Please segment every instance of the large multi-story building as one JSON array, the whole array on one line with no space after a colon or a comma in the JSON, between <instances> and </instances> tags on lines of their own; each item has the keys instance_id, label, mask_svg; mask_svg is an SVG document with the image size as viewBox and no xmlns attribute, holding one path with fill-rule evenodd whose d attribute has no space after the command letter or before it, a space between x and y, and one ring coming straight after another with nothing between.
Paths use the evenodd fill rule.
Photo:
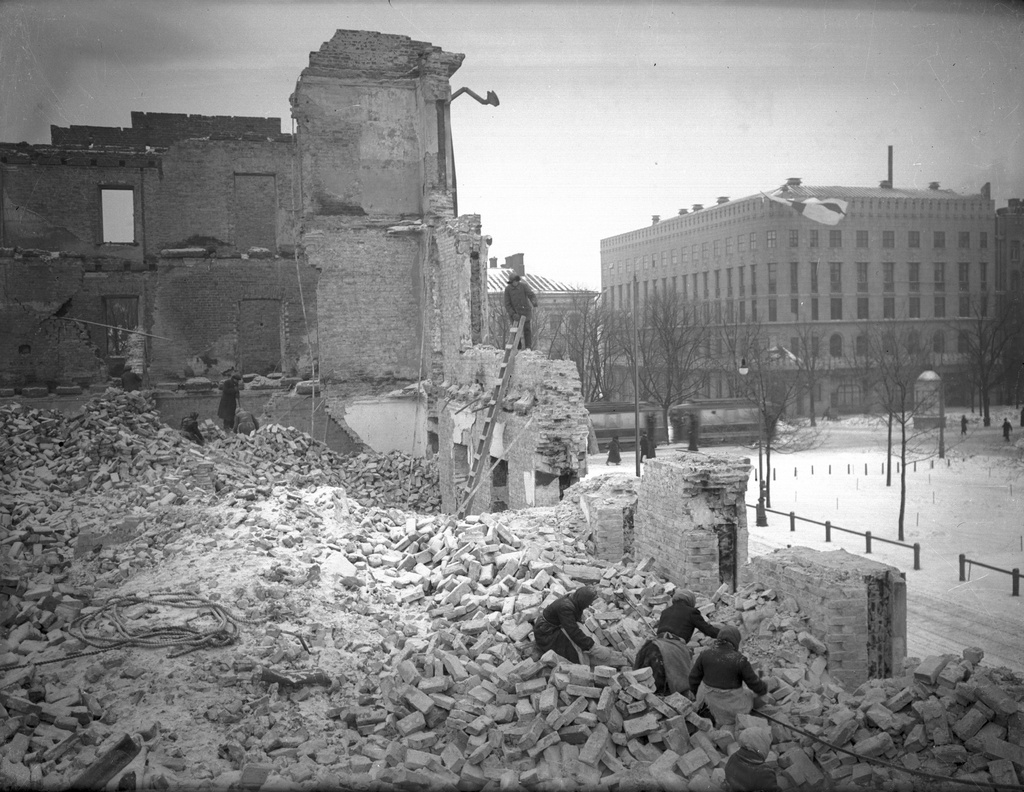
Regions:
<instances>
[{"instance_id":1,"label":"large multi-story building","mask_svg":"<svg viewBox=\"0 0 1024 792\"><path fill-rule=\"evenodd\" d=\"M1009 288L1009 278L1000 278L995 249L995 209L987 183L979 194L961 195L932 183L928 190L893 188L888 181L875 188L836 186L810 187L791 177L780 194L793 201L837 199L846 203L845 214L834 226L818 222L762 193L734 200L721 196L713 206L696 205L664 221L656 215L651 225L601 240L602 294L611 308L629 308L635 279L639 302L670 289L686 299L709 304L714 325L759 325L767 343L814 356L821 364L814 402L824 410L863 407L862 378L851 361L864 349L870 324L886 319L905 319L913 325L937 370L951 374L947 392L950 403L965 403L971 397L966 377L958 376L963 352L956 321L971 316L993 291ZM715 398L728 396L734 362L722 361L721 370L709 378L704 395Z\"/></svg>"}]
</instances>

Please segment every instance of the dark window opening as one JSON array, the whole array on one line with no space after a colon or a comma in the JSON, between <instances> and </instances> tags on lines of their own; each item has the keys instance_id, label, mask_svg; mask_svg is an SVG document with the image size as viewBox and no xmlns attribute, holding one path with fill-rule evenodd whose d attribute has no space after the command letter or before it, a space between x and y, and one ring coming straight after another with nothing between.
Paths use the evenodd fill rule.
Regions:
<instances>
[{"instance_id":1,"label":"dark window opening","mask_svg":"<svg viewBox=\"0 0 1024 792\"><path fill-rule=\"evenodd\" d=\"M491 472L491 500L489 511L493 513L507 510L508 494L508 464L507 460L490 457Z\"/></svg>"}]
</instances>

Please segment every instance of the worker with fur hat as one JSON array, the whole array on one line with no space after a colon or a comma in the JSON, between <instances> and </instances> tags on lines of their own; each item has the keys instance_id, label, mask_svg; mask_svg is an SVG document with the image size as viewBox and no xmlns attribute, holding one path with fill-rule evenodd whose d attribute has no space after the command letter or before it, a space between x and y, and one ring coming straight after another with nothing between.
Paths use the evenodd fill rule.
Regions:
<instances>
[{"instance_id":1,"label":"worker with fur hat","mask_svg":"<svg viewBox=\"0 0 1024 792\"><path fill-rule=\"evenodd\" d=\"M699 654L694 662L689 675L690 690L696 695L697 707L706 704L717 727L729 726L735 723L736 715L750 712L753 707L753 697L767 694L767 685L754 670L749 661L739 650L741 639L739 629L731 625L720 626L716 642Z\"/></svg>"},{"instance_id":2,"label":"worker with fur hat","mask_svg":"<svg viewBox=\"0 0 1024 792\"><path fill-rule=\"evenodd\" d=\"M504 305L509 319L513 324L520 316L523 320L522 327L522 349L532 349L532 321L533 309L539 304L534 290L525 282L520 274L512 273L504 290Z\"/></svg>"}]
</instances>

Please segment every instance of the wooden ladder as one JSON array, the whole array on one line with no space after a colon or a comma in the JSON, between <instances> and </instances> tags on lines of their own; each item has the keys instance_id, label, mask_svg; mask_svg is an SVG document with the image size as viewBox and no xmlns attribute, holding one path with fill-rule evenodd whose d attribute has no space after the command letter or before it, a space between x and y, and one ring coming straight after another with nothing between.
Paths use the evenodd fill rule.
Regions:
<instances>
[{"instance_id":1,"label":"wooden ladder","mask_svg":"<svg viewBox=\"0 0 1024 792\"><path fill-rule=\"evenodd\" d=\"M511 337L506 345L500 372L500 381L494 387L487 407L488 411L482 434L477 444L471 463L471 467L465 490L457 511L458 518L464 518L471 507L475 493L479 487L483 472L488 467L487 462L497 416L500 412L508 382L511 375L511 366L516 354L523 330L523 318L518 317L512 327Z\"/></svg>"}]
</instances>

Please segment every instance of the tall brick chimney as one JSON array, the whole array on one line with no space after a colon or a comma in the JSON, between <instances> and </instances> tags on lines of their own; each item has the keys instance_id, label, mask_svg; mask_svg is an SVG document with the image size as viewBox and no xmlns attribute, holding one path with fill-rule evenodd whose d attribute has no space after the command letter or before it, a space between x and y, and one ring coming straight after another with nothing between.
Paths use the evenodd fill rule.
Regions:
<instances>
[{"instance_id":1,"label":"tall brick chimney","mask_svg":"<svg viewBox=\"0 0 1024 792\"><path fill-rule=\"evenodd\" d=\"M492 268L497 268L497 261L498 261L497 257L490 257L489 260L489 267Z\"/></svg>"},{"instance_id":2,"label":"tall brick chimney","mask_svg":"<svg viewBox=\"0 0 1024 792\"><path fill-rule=\"evenodd\" d=\"M525 277L524 253L518 253L505 257L505 268L511 269L515 273Z\"/></svg>"}]
</instances>

